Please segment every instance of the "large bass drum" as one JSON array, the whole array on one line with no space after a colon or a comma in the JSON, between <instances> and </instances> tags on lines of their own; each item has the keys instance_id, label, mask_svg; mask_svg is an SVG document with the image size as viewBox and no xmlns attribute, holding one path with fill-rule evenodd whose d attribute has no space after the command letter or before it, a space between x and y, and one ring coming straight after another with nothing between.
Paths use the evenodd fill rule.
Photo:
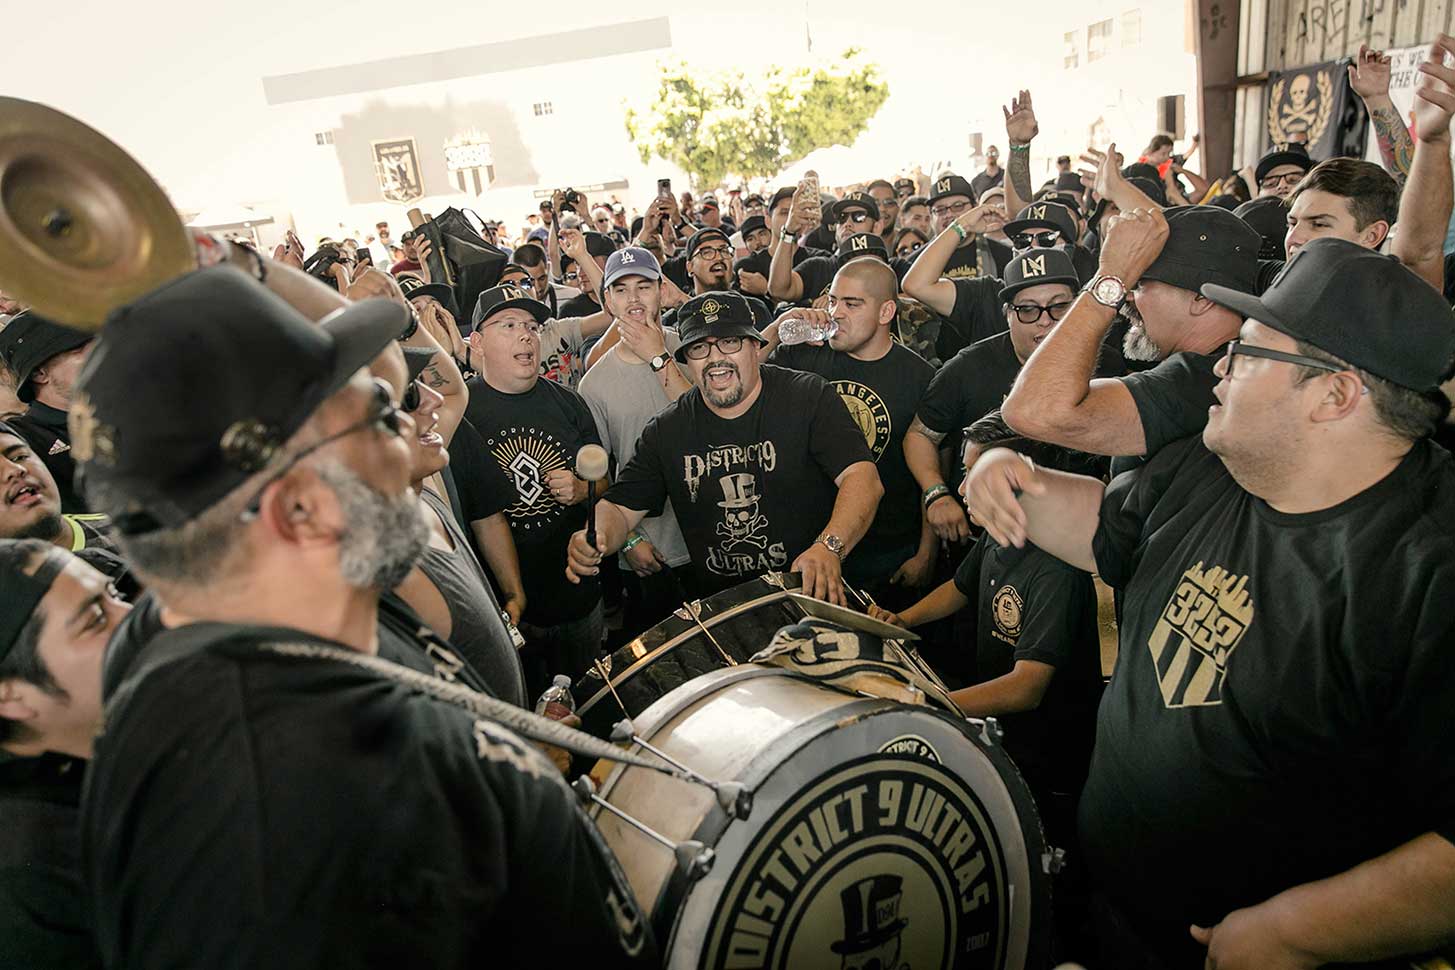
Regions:
<instances>
[{"instance_id":1,"label":"large bass drum","mask_svg":"<svg viewBox=\"0 0 1455 970\"><path fill-rule=\"evenodd\" d=\"M669 967L891 970L1041 968L1050 965L1050 870L1053 866L1029 792L1000 745L994 723L958 718L935 708L830 689L775 665L727 662L665 693L630 719L637 755L656 750L712 781L740 783L752 796L751 812L735 818L710 788L633 766L597 767L601 804L592 812L663 942ZM697 865L641 832L642 825L670 843L701 843ZM750 623L762 606L719 620L710 630ZM601 718L609 699L593 705ZM772 637L754 633L760 648Z\"/></svg>"}]
</instances>

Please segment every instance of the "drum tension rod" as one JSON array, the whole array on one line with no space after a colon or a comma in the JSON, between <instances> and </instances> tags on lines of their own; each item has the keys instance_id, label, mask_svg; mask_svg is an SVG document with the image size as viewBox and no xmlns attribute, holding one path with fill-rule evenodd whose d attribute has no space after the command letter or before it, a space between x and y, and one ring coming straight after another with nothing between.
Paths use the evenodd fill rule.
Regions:
<instances>
[{"instance_id":1,"label":"drum tension rod","mask_svg":"<svg viewBox=\"0 0 1455 970\"><path fill-rule=\"evenodd\" d=\"M690 780L713 791L720 806L730 819L747 819L752 811L753 794L741 782L715 782L657 748L635 733L634 724L628 719L616 723L613 727L611 738L613 743L633 742L687 776L686 780Z\"/></svg>"},{"instance_id":2,"label":"drum tension rod","mask_svg":"<svg viewBox=\"0 0 1455 970\"><path fill-rule=\"evenodd\" d=\"M692 619L715 648L729 666L737 666L738 662L724 650L700 618L701 604L700 600L690 602L684 601L683 606L688 618Z\"/></svg>"},{"instance_id":3,"label":"drum tension rod","mask_svg":"<svg viewBox=\"0 0 1455 970\"><path fill-rule=\"evenodd\" d=\"M630 714L616 691L611 679L610 674L604 662L598 657L592 661L595 668L603 680L610 693L625 717L630 718Z\"/></svg>"},{"instance_id":4,"label":"drum tension rod","mask_svg":"<svg viewBox=\"0 0 1455 970\"><path fill-rule=\"evenodd\" d=\"M673 851L679 867L690 880L695 881L703 877L711 870L715 857L714 850L695 840L675 842L619 809L598 795L590 777L582 775L571 786L584 803L593 803L659 844Z\"/></svg>"}]
</instances>

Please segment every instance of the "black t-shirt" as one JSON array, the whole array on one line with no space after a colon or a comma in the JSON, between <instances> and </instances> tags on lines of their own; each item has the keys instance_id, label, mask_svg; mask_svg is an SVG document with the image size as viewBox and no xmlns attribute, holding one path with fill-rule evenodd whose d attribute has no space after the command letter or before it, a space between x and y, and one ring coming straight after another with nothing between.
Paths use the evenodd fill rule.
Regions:
<instances>
[{"instance_id":1,"label":"black t-shirt","mask_svg":"<svg viewBox=\"0 0 1455 970\"><path fill-rule=\"evenodd\" d=\"M877 464L884 492L869 530L845 561L844 571L856 584L880 579L890 574L917 550L921 531L920 491L904 460L902 445L904 435L935 372L921 357L899 344L892 344L889 353L875 361L858 360L829 346L778 346L772 357L773 363L818 375L830 382L843 400Z\"/></svg>"},{"instance_id":2,"label":"black t-shirt","mask_svg":"<svg viewBox=\"0 0 1455 970\"><path fill-rule=\"evenodd\" d=\"M141 652L141 662L108 700L106 731L98 738L82 811L84 855L94 902L98 943L108 966L242 968L529 966L539 962L543 937L522 927L547 925L552 956L569 964L655 967L655 953L614 861L557 770L534 747L496 724L377 674L333 660L277 657L261 652L260 642L327 644L297 631L208 624L161 633Z\"/></svg>"},{"instance_id":3,"label":"black t-shirt","mask_svg":"<svg viewBox=\"0 0 1455 970\"><path fill-rule=\"evenodd\" d=\"M981 340L960 351L936 373L920 403L917 414L928 430L948 435L957 435L961 430L1000 406L1012 387L1022 365L1015 353L1008 331Z\"/></svg>"},{"instance_id":4,"label":"black t-shirt","mask_svg":"<svg viewBox=\"0 0 1455 970\"><path fill-rule=\"evenodd\" d=\"M971 180L971 188L978 200L984 193L992 188L1002 185L1005 177L1005 169L1000 169L993 175L983 170Z\"/></svg>"},{"instance_id":5,"label":"black t-shirt","mask_svg":"<svg viewBox=\"0 0 1455 970\"><path fill-rule=\"evenodd\" d=\"M597 579L585 578L577 585L565 577L566 550L571 534L585 527L587 502L567 507L555 501L545 480L550 470L574 468L577 451L585 444L600 444L595 422L579 394L553 381L538 379L530 391L519 394L502 393L478 378L469 382L470 398L466 415L483 437L490 454L515 487L516 499L506 510L519 557L527 607L522 621L540 627L549 627L585 616L601 598Z\"/></svg>"},{"instance_id":6,"label":"black t-shirt","mask_svg":"<svg viewBox=\"0 0 1455 970\"><path fill-rule=\"evenodd\" d=\"M1008 330L1006 312L999 293L1005 284L999 277L958 278L951 281L955 289L955 302L949 317L972 344Z\"/></svg>"},{"instance_id":7,"label":"black t-shirt","mask_svg":"<svg viewBox=\"0 0 1455 970\"><path fill-rule=\"evenodd\" d=\"M1102 689L1096 597L1090 574L1068 565L1031 544L1003 549L983 533L966 555L953 578L957 588L969 600L976 620L976 663L978 683L1009 674L1019 660L1037 661L1055 667L1055 673L1037 709L998 716L1005 728L1005 746L1038 794L1051 791L1076 794L1085 780L1095 729L1096 711Z\"/></svg>"},{"instance_id":8,"label":"black t-shirt","mask_svg":"<svg viewBox=\"0 0 1455 970\"><path fill-rule=\"evenodd\" d=\"M658 516L669 498L693 560L694 569L704 591L717 591L770 570L784 570L815 541L830 518L837 495L836 478L849 464L874 460L838 393L819 376L762 364L760 396L743 415L725 420L710 410L696 387L647 423L633 457L605 497L622 507Z\"/></svg>"},{"instance_id":9,"label":"black t-shirt","mask_svg":"<svg viewBox=\"0 0 1455 970\"><path fill-rule=\"evenodd\" d=\"M601 305L595 302L587 293L583 292L561 304L557 315L560 319L590 316L602 310Z\"/></svg>"},{"instance_id":10,"label":"black t-shirt","mask_svg":"<svg viewBox=\"0 0 1455 970\"><path fill-rule=\"evenodd\" d=\"M1084 850L1099 884L1146 935L1186 962L1203 958L1186 933L1188 924L1212 926L1233 910L1262 902L1291 886L1335 875L1455 820L1455 749L1450 744L1450 712L1455 709L1455 614L1455 462L1444 450L1420 441L1385 479L1332 509L1301 515L1281 514L1240 487L1195 435L1165 447L1140 468L1114 480L1106 491L1094 544L1098 572L1123 594L1119 659L1100 711L1091 771L1079 811Z\"/></svg>"},{"instance_id":11,"label":"black t-shirt","mask_svg":"<svg viewBox=\"0 0 1455 970\"><path fill-rule=\"evenodd\" d=\"M90 905L80 862L78 812L86 761L53 753L23 759L0 750L0 867L0 966L32 970L84 970L101 967L101 958L93 939L89 909Z\"/></svg>"},{"instance_id":12,"label":"black t-shirt","mask_svg":"<svg viewBox=\"0 0 1455 970\"><path fill-rule=\"evenodd\" d=\"M1260 260L1258 274L1256 282L1256 293L1260 295L1267 290L1273 281L1286 265L1286 260ZM1449 278L1447 273L1447 281Z\"/></svg>"},{"instance_id":13,"label":"black t-shirt","mask_svg":"<svg viewBox=\"0 0 1455 970\"><path fill-rule=\"evenodd\" d=\"M483 438L468 418L462 420L449 446L449 464L447 468L458 490L462 529L470 536L469 524L489 517L505 510L517 500L516 492L498 464L491 459Z\"/></svg>"},{"instance_id":14,"label":"black t-shirt","mask_svg":"<svg viewBox=\"0 0 1455 970\"><path fill-rule=\"evenodd\" d=\"M1217 402L1212 390L1219 381L1212 371L1221 356L1180 352L1171 355L1151 369L1128 374L1120 378L1131 394L1136 405L1146 441L1145 457L1153 455L1169 443L1199 432L1206 426L1209 407ZM1113 460L1112 471L1116 475L1137 466L1145 458L1132 456L1119 456Z\"/></svg>"}]
</instances>

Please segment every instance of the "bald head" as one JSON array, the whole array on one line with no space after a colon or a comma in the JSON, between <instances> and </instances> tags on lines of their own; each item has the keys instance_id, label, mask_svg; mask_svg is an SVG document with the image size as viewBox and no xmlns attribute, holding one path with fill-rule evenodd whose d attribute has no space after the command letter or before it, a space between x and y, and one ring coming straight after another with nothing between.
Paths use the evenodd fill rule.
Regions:
<instances>
[{"instance_id":1,"label":"bald head","mask_svg":"<svg viewBox=\"0 0 1455 970\"><path fill-rule=\"evenodd\" d=\"M836 281L851 281L855 288L866 298L878 304L895 300L898 294L898 281L893 269L880 259L871 256L855 258L843 266L836 275Z\"/></svg>"}]
</instances>

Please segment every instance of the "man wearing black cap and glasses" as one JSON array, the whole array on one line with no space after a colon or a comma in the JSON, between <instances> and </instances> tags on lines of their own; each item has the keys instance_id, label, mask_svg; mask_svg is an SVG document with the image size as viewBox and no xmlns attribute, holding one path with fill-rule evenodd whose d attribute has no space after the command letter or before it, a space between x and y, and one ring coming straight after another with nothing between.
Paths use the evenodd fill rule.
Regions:
<instances>
[{"instance_id":1,"label":"man wearing black cap and glasses","mask_svg":"<svg viewBox=\"0 0 1455 970\"><path fill-rule=\"evenodd\" d=\"M15 316L0 331L0 357L15 378L17 397L28 406L24 413L9 418L10 423L29 443L50 471L60 491L63 512L82 513L88 510L73 480L75 470L66 423L76 379L93 336L47 320L29 309Z\"/></svg>"},{"instance_id":2,"label":"man wearing black cap and glasses","mask_svg":"<svg viewBox=\"0 0 1455 970\"><path fill-rule=\"evenodd\" d=\"M72 416L73 444L88 494L116 520L128 556L160 600L164 625L122 671L108 671L106 730L96 745L81 822L99 945L107 965L228 967L532 962L539 944L518 929L550 913L553 952L626 965L652 961L650 942L627 928L640 919L606 852L548 760L500 726L360 665L379 650L378 598L398 583L422 551L428 536L409 488L411 419L397 410L390 388L364 368L407 327L408 311L387 300L365 300L314 324L243 275L226 266L190 273L113 313L83 371Z\"/></svg>"},{"instance_id":3,"label":"man wearing black cap and glasses","mask_svg":"<svg viewBox=\"0 0 1455 970\"><path fill-rule=\"evenodd\" d=\"M843 604L842 562L872 522L882 489L870 452L836 391L818 376L758 363L760 337L745 297L728 291L693 297L679 314L681 346L673 356L691 371L696 388L675 401L645 426L632 458L596 510L596 549L587 544L584 528L571 538L566 569L573 582L593 580L604 557L620 549L635 526L670 502L689 549L701 589L714 592L771 570L802 571L804 592Z\"/></svg>"},{"instance_id":4,"label":"man wearing black cap and glasses","mask_svg":"<svg viewBox=\"0 0 1455 970\"><path fill-rule=\"evenodd\" d=\"M1040 470L1008 452L988 452L970 474L970 509L1001 544L1032 542L1075 566L1095 570L1122 593L1119 666L1104 700L1079 823L1089 863L1112 915L1107 966L1141 966L1149 955L1168 967L1305 967L1382 960L1435 948L1455 936L1455 755L1446 741L1455 692L1450 601L1455 594L1455 465L1428 437L1449 406L1438 391L1455 355L1455 330L1442 297L1397 261L1339 239L1306 244L1262 298L1213 284L1202 293L1246 320L1217 367L1216 400L1202 434L1177 441L1113 484Z\"/></svg>"},{"instance_id":5,"label":"man wearing black cap and glasses","mask_svg":"<svg viewBox=\"0 0 1455 970\"><path fill-rule=\"evenodd\" d=\"M1063 250L1029 251L1012 260L997 298L1003 331L971 344L944 364L931 382L906 433L903 446L906 460L922 491L922 500L929 523L941 541L963 543L970 538L969 524L956 497L957 476L947 483L942 472L940 449L945 440L1001 406L1025 362L1070 311L1080 285L1074 268ZM980 280L962 281L972 285Z\"/></svg>"},{"instance_id":6,"label":"man wearing black cap and glasses","mask_svg":"<svg viewBox=\"0 0 1455 970\"><path fill-rule=\"evenodd\" d=\"M0 832L0 964L9 967L68 970L102 966L94 941L79 846L78 811L86 767L101 720L101 666L108 639L130 607L118 597L105 576L73 556L41 540L0 540L0 816L6 821Z\"/></svg>"},{"instance_id":7,"label":"man wearing black cap and glasses","mask_svg":"<svg viewBox=\"0 0 1455 970\"><path fill-rule=\"evenodd\" d=\"M805 206L801 208L795 203L794 213L773 255L769 278L769 292L777 301L812 303L824 295L839 265L836 255L820 255L798 262L794 260L799 237L810 225L814 210ZM840 249L851 236L876 233L880 217L878 206L873 196L863 192L851 194L833 203L828 209L828 217L834 228L835 239ZM884 248L882 238L878 247Z\"/></svg>"},{"instance_id":8,"label":"man wearing black cap and glasses","mask_svg":"<svg viewBox=\"0 0 1455 970\"><path fill-rule=\"evenodd\" d=\"M959 175L946 174L933 181L929 204L936 233L955 232L955 246L942 271L943 275L951 279L981 276L1001 276L1011 256L1010 248L988 238L983 231L969 228L960 218L975 208L975 195L969 182Z\"/></svg>"},{"instance_id":9,"label":"man wearing black cap and glasses","mask_svg":"<svg viewBox=\"0 0 1455 970\"><path fill-rule=\"evenodd\" d=\"M1302 144L1292 143L1285 145L1277 145L1261 157L1255 168L1254 174L1258 198L1273 196L1288 200L1301 179L1315 164Z\"/></svg>"}]
</instances>

